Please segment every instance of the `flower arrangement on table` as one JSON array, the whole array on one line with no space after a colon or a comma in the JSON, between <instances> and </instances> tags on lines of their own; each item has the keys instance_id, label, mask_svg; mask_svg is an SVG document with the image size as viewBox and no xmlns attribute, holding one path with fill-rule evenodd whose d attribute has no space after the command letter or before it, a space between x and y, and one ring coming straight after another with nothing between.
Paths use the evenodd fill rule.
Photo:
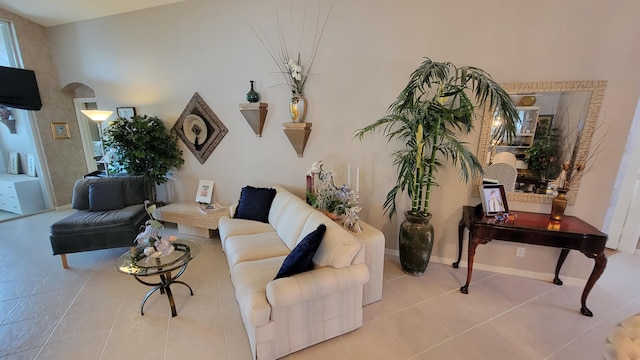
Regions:
<instances>
[{"instance_id":1,"label":"flower arrangement on table","mask_svg":"<svg viewBox=\"0 0 640 360\"><path fill-rule=\"evenodd\" d=\"M307 200L310 205L334 220L338 219L343 216L351 205L352 192L350 186L345 184L339 187L335 184L335 179L336 175L334 171L325 171L323 168L324 165L322 161L313 162L311 169L306 175L315 178L317 176L319 183L312 182L311 188L307 188Z\"/></svg>"},{"instance_id":2,"label":"flower arrangement on table","mask_svg":"<svg viewBox=\"0 0 640 360\"><path fill-rule=\"evenodd\" d=\"M161 222L154 218L154 213L156 209L156 205L152 204L148 201L145 201L145 209L150 218L145 224L142 232L138 235L134 241L139 245L146 246L143 251L146 256L154 258L167 255L174 251L174 246L171 244L177 240L177 236L162 237L161 232L164 227Z\"/></svg>"},{"instance_id":3,"label":"flower arrangement on table","mask_svg":"<svg viewBox=\"0 0 640 360\"><path fill-rule=\"evenodd\" d=\"M350 184L344 184L339 187L335 184L335 171L324 171L322 161L313 162L311 169L307 172L307 202L313 207L319 210L333 220L338 220L344 217L343 224L346 228L354 232L358 233L362 231L362 227L359 223L359 212L363 209L359 204L359 193L353 191ZM316 187L315 180L316 176L319 181Z\"/></svg>"},{"instance_id":4,"label":"flower arrangement on table","mask_svg":"<svg viewBox=\"0 0 640 360\"><path fill-rule=\"evenodd\" d=\"M308 78L317 53L318 49L331 9L331 7L327 13L321 25L320 26L321 14L320 8L318 8L317 17L315 23L315 31L313 35L311 49L306 62L306 66L303 65L301 58L301 51L294 52L290 52L289 48L294 42L294 38L293 23L291 26L291 44L288 44L282 30L279 19L275 25L278 39L277 46L270 42L264 31L258 26L253 30L258 39L268 52L276 64L279 70L283 75L287 86L289 87L293 94L303 95L305 85ZM302 21L302 30L299 35L301 38L297 39L301 45L304 41L304 22L306 19L306 5L305 12ZM294 19L292 15L292 24ZM292 14L294 9L291 9Z\"/></svg>"}]
</instances>

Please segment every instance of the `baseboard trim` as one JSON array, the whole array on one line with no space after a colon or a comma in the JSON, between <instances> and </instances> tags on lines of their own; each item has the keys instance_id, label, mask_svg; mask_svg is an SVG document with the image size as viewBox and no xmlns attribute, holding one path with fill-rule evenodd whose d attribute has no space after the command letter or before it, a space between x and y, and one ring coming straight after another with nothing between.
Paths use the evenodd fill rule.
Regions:
<instances>
[{"instance_id":1,"label":"baseboard trim","mask_svg":"<svg viewBox=\"0 0 640 360\"><path fill-rule=\"evenodd\" d=\"M474 270L476 269L503 274L523 277L552 282L555 276L555 273L542 273L519 269L490 265L474 262ZM572 277L562 276L561 278L564 284L573 286L584 287L587 281L588 280ZM432 256L430 260L437 263L446 264L450 265L454 263L455 259ZM399 256L399 251L394 249L385 249L385 255L395 256ZM461 260L460 267L467 268L467 261Z\"/></svg>"}]
</instances>

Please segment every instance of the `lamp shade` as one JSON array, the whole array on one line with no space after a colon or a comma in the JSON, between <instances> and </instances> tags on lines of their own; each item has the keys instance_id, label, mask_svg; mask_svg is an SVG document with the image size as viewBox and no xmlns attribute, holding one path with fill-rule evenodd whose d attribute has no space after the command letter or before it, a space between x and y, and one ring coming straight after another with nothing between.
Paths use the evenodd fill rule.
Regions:
<instances>
[{"instance_id":1,"label":"lamp shade","mask_svg":"<svg viewBox=\"0 0 640 360\"><path fill-rule=\"evenodd\" d=\"M94 121L101 122L109 118L113 113L113 111L93 110L81 110L81 112L92 120Z\"/></svg>"}]
</instances>

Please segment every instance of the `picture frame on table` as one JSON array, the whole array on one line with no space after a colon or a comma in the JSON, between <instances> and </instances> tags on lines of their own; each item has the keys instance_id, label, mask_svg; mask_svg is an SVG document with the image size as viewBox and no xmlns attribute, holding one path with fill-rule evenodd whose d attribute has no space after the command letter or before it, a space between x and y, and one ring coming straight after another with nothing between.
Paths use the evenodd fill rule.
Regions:
<instances>
[{"instance_id":1,"label":"picture frame on table","mask_svg":"<svg viewBox=\"0 0 640 360\"><path fill-rule=\"evenodd\" d=\"M9 160L8 164L7 171L10 174L15 174L17 175L19 170L19 166L18 153L16 152L10 152L9 155Z\"/></svg>"},{"instance_id":2,"label":"picture frame on table","mask_svg":"<svg viewBox=\"0 0 640 360\"><path fill-rule=\"evenodd\" d=\"M136 112L135 107L118 107L116 108L118 117L128 119L133 117L136 116Z\"/></svg>"},{"instance_id":3,"label":"picture frame on table","mask_svg":"<svg viewBox=\"0 0 640 360\"><path fill-rule=\"evenodd\" d=\"M210 180L200 180L197 191L195 201L199 203L209 204L211 202L214 186L214 181Z\"/></svg>"},{"instance_id":4,"label":"picture frame on table","mask_svg":"<svg viewBox=\"0 0 640 360\"><path fill-rule=\"evenodd\" d=\"M485 216L493 216L500 213L508 213L509 209L505 190L504 185L500 184L481 184L480 186L481 204L482 202L483 211Z\"/></svg>"},{"instance_id":5,"label":"picture frame on table","mask_svg":"<svg viewBox=\"0 0 640 360\"><path fill-rule=\"evenodd\" d=\"M26 174L31 177L36 177L35 157L34 155L29 153L30 154L26 154L27 161L27 165Z\"/></svg>"},{"instance_id":6,"label":"picture frame on table","mask_svg":"<svg viewBox=\"0 0 640 360\"><path fill-rule=\"evenodd\" d=\"M54 140L68 139L71 139L70 133L69 126L68 122L52 122L51 124L51 128Z\"/></svg>"}]
</instances>

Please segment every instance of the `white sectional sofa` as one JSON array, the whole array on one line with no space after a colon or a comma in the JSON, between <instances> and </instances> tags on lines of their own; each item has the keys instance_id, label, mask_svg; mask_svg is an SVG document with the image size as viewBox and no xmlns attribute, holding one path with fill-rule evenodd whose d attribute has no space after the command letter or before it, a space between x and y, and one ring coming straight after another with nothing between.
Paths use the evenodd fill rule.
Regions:
<instances>
[{"instance_id":1,"label":"white sectional sofa","mask_svg":"<svg viewBox=\"0 0 640 360\"><path fill-rule=\"evenodd\" d=\"M365 263L365 247L347 230L284 189L276 186L276 194L269 210L268 223L258 221L233 218L236 206L231 206L231 216L220 217L218 227L221 241L230 268L231 278L254 358L259 360L276 359L309 346L361 327L362 321L363 285L369 281L369 271ZM287 255L305 236L317 228L320 224L324 224L327 230L313 259L314 269L285 278L274 279Z\"/></svg>"}]
</instances>

